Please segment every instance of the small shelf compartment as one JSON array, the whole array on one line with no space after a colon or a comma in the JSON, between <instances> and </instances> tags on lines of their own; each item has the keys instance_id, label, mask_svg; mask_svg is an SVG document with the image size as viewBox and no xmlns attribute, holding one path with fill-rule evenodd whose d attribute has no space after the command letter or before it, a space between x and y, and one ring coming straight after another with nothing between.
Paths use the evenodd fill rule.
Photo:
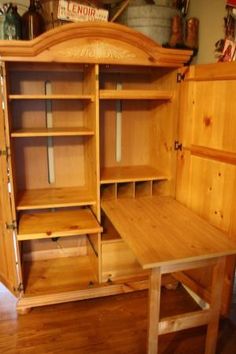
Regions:
<instances>
[{"instance_id":1,"label":"small shelf compartment","mask_svg":"<svg viewBox=\"0 0 236 354\"><path fill-rule=\"evenodd\" d=\"M19 241L28 240L48 238L71 236L99 233L103 230L102 229L91 210L89 208L81 209L75 210L63 210L43 213L37 212L32 212L21 215L19 222L18 228L17 237Z\"/></svg>"}]
</instances>

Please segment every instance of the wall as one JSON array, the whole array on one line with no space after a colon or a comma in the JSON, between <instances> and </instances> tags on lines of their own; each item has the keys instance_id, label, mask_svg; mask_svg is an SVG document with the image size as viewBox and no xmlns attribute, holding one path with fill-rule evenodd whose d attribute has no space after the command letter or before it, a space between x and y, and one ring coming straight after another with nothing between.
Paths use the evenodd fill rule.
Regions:
<instances>
[{"instance_id":1,"label":"wall","mask_svg":"<svg viewBox=\"0 0 236 354\"><path fill-rule=\"evenodd\" d=\"M196 17L200 20L199 39L199 51L197 56L194 61L196 63L210 63L218 61L214 56L214 52L215 44L220 38L224 38L224 21L223 19L226 14L225 5L225 0L212 0L208 1L204 0L190 0L190 4L188 17Z\"/></svg>"}]
</instances>

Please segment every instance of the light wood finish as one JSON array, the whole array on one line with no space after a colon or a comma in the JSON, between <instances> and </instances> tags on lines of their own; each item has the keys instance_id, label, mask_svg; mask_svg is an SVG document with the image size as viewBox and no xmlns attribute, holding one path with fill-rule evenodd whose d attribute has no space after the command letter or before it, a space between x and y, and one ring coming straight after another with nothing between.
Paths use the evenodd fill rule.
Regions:
<instances>
[{"instance_id":1,"label":"light wood finish","mask_svg":"<svg viewBox=\"0 0 236 354\"><path fill-rule=\"evenodd\" d=\"M88 271L89 262L85 266L85 268L82 267L82 271L84 270L86 271L85 275L77 270L77 277L79 272L81 274L80 281L79 283L79 279L76 285L75 283L75 279L73 279L73 283L69 284L69 280L65 281L67 284L67 291L65 291L65 283L62 288L60 292L60 286L54 283L55 289L54 293L51 291L47 293L45 288L42 288L42 294L40 295L37 290L37 295L33 293L33 289L30 289L30 293L20 299L17 304L17 311L21 312L31 308L43 306L47 305L58 304L66 302L72 302L80 300L102 297L125 293L129 293L134 291L143 290L147 289L147 279L140 280L140 278L131 278L114 283L108 283L102 286L98 286L94 274ZM86 263L85 259L79 263ZM92 283L89 284L88 279L92 280ZM85 277L90 273L90 278ZM80 284L78 288L78 283ZM91 266L89 269L91 270Z\"/></svg>"},{"instance_id":2,"label":"light wood finish","mask_svg":"<svg viewBox=\"0 0 236 354\"><path fill-rule=\"evenodd\" d=\"M72 206L93 205L96 203L95 198L89 195L88 191L81 188L72 187L70 188L59 188L55 189L53 188L49 189L27 190L18 192L17 206L17 210L43 209L48 208Z\"/></svg>"},{"instance_id":3,"label":"light wood finish","mask_svg":"<svg viewBox=\"0 0 236 354\"><path fill-rule=\"evenodd\" d=\"M211 315L211 311L209 310L204 310L202 311L198 311L190 312L186 314L184 314L162 318L159 323L158 333L161 335L173 332L181 331L187 329L194 327L202 326L207 324L209 322Z\"/></svg>"},{"instance_id":4,"label":"light wood finish","mask_svg":"<svg viewBox=\"0 0 236 354\"><path fill-rule=\"evenodd\" d=\"M198 146L192 145L189 150L190 150L191 154L197 156L204 158L206 158L219 161L222 162L231 164L236 165L236 153L234 152L218 150L219 149L214 149L202 146ZM185 149L188 150L188 148Z\"/></svg>"},{"instance_id":5,"label":"light wood finish","mask_svg":"<svg viewBox=\"0 0 236 354\"><path fill-rule=\"evenodd\" d=\"M20 218L18 228L17 237L19 241L34 239L50 238L66 236L81 235L101 232L102 230L101 226L100 226L92 213L89 209L82 209L78 210L64 211L60 211L45 213L29 213L23 214Z\"/></svg>"},{"instance_id":6,"label":"light wood finish","mask_svg":"<svg viewBox=\"0 0 236 354\"><path fill-rule=\"evenodd\" d=\"M205 354L214 354L216 350L216 346L217 342L216 340L218 332L219 318L221 308L223 284L224 284L225 265L226 259L225 257L221 257L217 262L215 266L214 266L212 279L211 296L210 300L211 316L208 323L207 332Z\"/></svg>"},{"instance_id":7,"label":"light wood finish","mask_svg":"<svg viewBox=\"0 0 236 354\"><path fill-rule=\"evenodd\" d=\"M11 132L11 137L25 138L26 137L48 137L53 136L51 137L64 136L93 136L95 132L87 128L29 128L27 129L19 129Z\"/></svg>"},{"instance_id":8,"label":"light wood finish","mask_svg":"<svg viewBox=\"0 0 236 354\"><path fill-rule=\"evenodd\" d=\"M164 179L168 178L163 174L162 174L156 169L150 166L126 166L122 167L108 167L102 168L101 173L101 184L110 183L122 182L143 181L163 179Z\"/></svg>"},{"instance_id":9,"label":"light wood finish","mask_svg":"<svg viewBox=\"0 0 236 354\"><path fill-rule=\"evenodd\" d=\"M144 269L174 264L175 265L187 262L207 259L225 255L235 254L236 250L236 243L228 239L224 233L215 228L182 205L171 198L165 197L142 197L144 198L107 201L102 201L102 209L109 218L119 233L131 248L140 263Z\"/></svg>"},{"instance_id":10,"label":"light wood finish","mask_svg":"<svg viewBox=\"0 0 236 354\"><path fill-rule=\"evenodd\" d=\"M148 313L149 317L148 324L148 338L147 353L150 354L154 354L158 352L158 333L160 314L160 305L161 291L160 293L161 285L161 269L157 267L151 271L149 289L149 306Z\"/></svg>"},{"instance_id":11,"label":"light wood finish","mask_svg":"<svg viewBox=\"0 0 236 354\"><path fill-rule=\"evenodd\" d=\"M10 94L9 97L10 100L85 100L94 101L94 96L92 95L74 95L62 94L42 95L38 94L34 95L18 94Z\"/></svg>"},{"instance_id":12,"label":"light wood finish","mask_svg":"<svg viewBox=\"0 0 236 354\"><path fill-rule=\"evenodd\" d=\"M135 60L135 65L147 65L165 67L177 67L181 66L188 61L192 51L180 50L172 50L163 48L150 39L138 32L134 31L128 27L112 23L96 23L89 22L85 23L70 24L66 26L61 26L45 33L39 37L29 42L25 41L0 41L0 51L2 56L2 60L9 61L47 62L82 63L126 64L133 65Z\"/></svg>"},{"instance_id":13,"label":"light wood finish","mask_svg":"<svg viewBox=\"0 0 236 354\"><path fill-rule=\"evenodd\" d=\"M140 274L144 273L140 265L130 249L125 243L122 239L102 241L101 257L102 259L102 277L103 281L112 280L116 280L117 278L131 275Z\"/></svg>"},{"instance_id":14,"label":"light wood finish","mask_svg":"<svg viewBox=\"0 0 236 354\"><path fill-rule=\"evenodd\" d=\"M146 198L105 201L101 202L103 210L114 226L130 247L144 269L151 269L149 292L148 349L148 354L156 354L158 350L158 337L161 326L159 318L161 286L161 275L169 271L176 271L214 265L211 290L210 311L197 314L188 314L183 317L170 318L164 322L168 332L201 325L206 323L208 327L206 342L205 354L211 354L215 353L224 277L225 256L236 253L236 244L227 238L225 234L213 227L179 203L168 197L146 197ZM181 324L183 319L187 319L185 325Z\"/></svg>"},{"instance_id":15,"label":"light wood finish","mask_svg":"<svg viewBox=\"0 0 236 354\"><path fill-rule=\"evenodd\" d=\"M3 129L9 151L7 170L8 174L5 187L11 212L10 228L14 228L13 220L19 220L23 210L30 211L37 209L83 206L89 206L100 223L100 171L118 167L122 172L120 178L113 174L105 180L106 199L112 196L118 200L103 202L103 207L113 226L135 257L124 256L124 263L134 262L151 271L149 345L149 351L156 353L160 303L161 275L168 272L196 271L196 267L209 268L202 284L208 283L213 266L213 286L217 267L222 261L221 257L236 254L236 245L223 234L171 198L156 198L155 194L175 197L204 217L208 216L206 210L211 214L208 220L221 229L233 233L234 227L231 221L234 211L232 196L235 189L235 165L226 160L235 150L235 127L233 123L235 80L229 80L233 68L225 70L225 76L216 75L216 66L207 73L208 67L198 69L184 68L179 71L186 76L183 84L177 83L177 69L190 59L191 51L165 49L143 35L123 26L110 23L83 23L62 26L40 36L32 41L0 41L0 50L3 67L2 89L4 94L5 123ZM97 283L102 279L102 243L99 226L96 233L88 234L85 257L69 257L28 262L23 268L25 293L21 291L21 308L24 312L32 304L36 306L110 293ZM223 270L220 274L220 285L211 291L213 302L209 314L166 319L164 324L168 330L183 328L182 321L186 318L187 326L191 326L207 321L209 328L206 348L215 347L215 335L217 328L220 304L220 288L223 282ZM40 246L40 241L48 243L49 239L23 241L22 254ZM88 128L92 135L87 137L78 135L80 127ZM51 137L45 129L45 113L53 130ZM124 280L119 289L136 290ZM175 151L175 139L182 143L182 151ZM21 269L17 253L13 267ZM96 289L90 292L86 283L96 284ZM27 134L16 140L17 129ZM226 304L230 286L228 284L223 299ZM117 130L117 115L122 121L121 127ZM224 161L218 161L221 157L218 151L222 149ZM176 166L180 177L175 183ZM115 245L122 241L113 240L113 255ZM196 155L200 148L202 156ZM209 83L210 75L214 81ZM56 246L60 247L61 238Z\"/></svg>"},{"instance_id":16,"label":"light wood finish","mask_svg":"<svg viewBox=\"0 0 236 354\"><path fill-rule=\"evenodd\" d=\"M183 145L183 151L178 153L177 183L176 198L208 221L228 234L230 238L235 239L235 233L231 230L236 230L235 205L232 197L235 193L236 170L235 165L236 148L235 141L236 126L233 112L236 108L234 96L235 88L235 63L228 63L205 65L199 65L190 67L185 76L181 91L181 108L179 124L179 139ZM227 261L223 293L222 310L226 315L230 305L232 289L232 280L235 270L235 261ZM210 287L211 269L189 274L201 292Z\"/></svg>"},{"instance_id":17,"label":"light wood finish","mask_svg":"<svg viewBox=\"0 0 236 354\"><path fill-rule=\"evenodd\" d=\"M127 90L121 89L123 90L101 90L99 91L99 95L100 99L119 100L169 100L172 98L173 94L167 91L143 90Z\"/></svg>"},{"instance_id":18,"label":"light wood finish","mask_svg":"<svg viewBox=\"0 0 236 354\"><path fill-rule=\"evenodd\" d=\"M12 293L17 294L17 289L20 282L19 274L15 266L15 260L17 251L14 246L15 236L11 230L6 228L6 225L12 223L11 208L10 200L8 190L8 170L7 157L8 151L6 141L4 123L4 114L3 109L2 95L0 95L0 177L1 181L0 186L0 250L0 279L9 289Z\"/></svg>"}]
</instances>

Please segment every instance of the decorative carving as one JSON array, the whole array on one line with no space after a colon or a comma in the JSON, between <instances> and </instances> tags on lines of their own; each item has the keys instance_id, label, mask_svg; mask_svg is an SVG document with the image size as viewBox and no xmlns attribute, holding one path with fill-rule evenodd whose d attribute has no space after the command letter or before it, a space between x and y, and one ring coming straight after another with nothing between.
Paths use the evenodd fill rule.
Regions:
<instances>
[{"instance_id":1,"label":"decorative carving","mask_svg":"<svg viewBox=\"0 0 236 354\"><path fill-rule=\"evenodd\" d=\"M84 45L85 46L76 46L63 50L61 50L57 53L61 56L66 57L76 58L80 57L93 58L99 59L99 58L122 59L132 59L136 57L135 53L132 52L115 46L101 41L94 41L93 43Z\"/></svg>"}]
</instances>

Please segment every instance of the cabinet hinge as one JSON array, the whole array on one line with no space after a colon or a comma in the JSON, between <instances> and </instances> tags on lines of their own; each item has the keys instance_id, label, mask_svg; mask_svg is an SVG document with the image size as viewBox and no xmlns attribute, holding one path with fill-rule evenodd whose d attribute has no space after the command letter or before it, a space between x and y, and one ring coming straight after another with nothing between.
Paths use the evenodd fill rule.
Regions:
<instances>
[{"instance_id":1,"label":"cabinet hinge","mask_svg":"<svg viewBox=\"0 0 236 354\"><path fill-rule=\"evenodd\" d=\"M178 151L178 150L182 151L182 143L180 143L180 142L176 140L174 143L174 150Z\"/></svg>"},{"instance_id":2,"label":"cabinet hinge","mask_svg":"<svg viewBox=\"0 0 236 354\"><path fill-rule=\"evenodd\" d=\"M177 83L179 83L183 81L184 81L185 77L185 74L181 73L177 73Z\"/></svg>"},{"instance_id":3,"label":"cabinet hinge","mask_svg":"<svg viewBox=\"0 0 236 354\"><path fill-rule=\"evenodd\" d=\"M6 223L6 229L9 230L16 230L17 228L17 224L15 220L10 224Z\"/></svg>"},{"instance_id":4,"label":"cabinet hinge","mask_svg":"<svg viewBox=\"0 0 236 354\"><path fill-rule=\"evenodd\" d=\"M8 147L5 149L1 149L0 152L0 156L4 156L9 157L10 153L10 149Z\"/></svg>"},{"instance_id":5,"label":"cabinet hinge","mask_svg":"<svg viewBox=\"0 0 236 354\"><path fill-rule=\"evenodd\" d=\"M22 283L20 283L16 289L14 286L14 290L13 288L14 292L16 292L20 293L24 291L24 287Z\"/></svg>"},{"instance_id":6,"label":"cabinet hinge","mask_svg":"<svg viewBox=\"0 0 236 354\"><path fill-rule=\"evenodd\" d=\"M0 65L0 76L3 77L4 76L3 67L4 66Z\"/></svg>"}]
</instances>

